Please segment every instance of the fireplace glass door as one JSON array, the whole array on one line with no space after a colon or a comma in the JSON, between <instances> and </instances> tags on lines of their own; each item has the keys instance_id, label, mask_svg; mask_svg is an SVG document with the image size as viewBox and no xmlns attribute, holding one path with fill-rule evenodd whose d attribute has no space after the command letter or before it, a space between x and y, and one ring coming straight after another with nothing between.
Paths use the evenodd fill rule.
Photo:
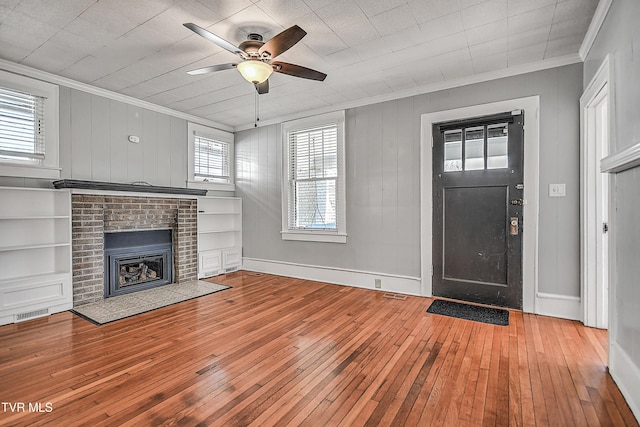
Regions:
<instances>
[{"instance_id":1,"label":"fireplace glass door","mask_svg":"<svg viewBox=\"0 0 640 427\"><path fill-rule=\"evenodd\" d=\"M141 258L137 257L132 259L120 259L116 260L116 268L119 272L118 279L118 283L120 287L133 286L147 282L164 279L163 275L164 271L163 266L164 264L162 255Z\"/></svg>"},{"instance_id":2,"label":"fireplace glass door","mask_svg":"<svg viewBox=\"0 0 640 427\"><path fill-rule=\"evenodd\" d=\"M109 297L147 289L154 287L172 283L173 279L173 255L171 230L146 230L144 231L134 231L105 233L105 297Z\"/></svg>"}]
</instances>

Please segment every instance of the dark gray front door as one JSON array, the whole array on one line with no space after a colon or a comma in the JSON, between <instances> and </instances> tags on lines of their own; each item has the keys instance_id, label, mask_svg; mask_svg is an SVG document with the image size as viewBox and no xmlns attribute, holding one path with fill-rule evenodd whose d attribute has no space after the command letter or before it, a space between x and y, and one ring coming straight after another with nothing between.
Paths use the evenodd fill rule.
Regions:
<instances>
[{"instance_id":1,"label":"dark gray front door","mask_svg":"<svg viewBox=\"0 0 640 427\"><path fill-rule=\"evenodd\" d=\"M433 295L461 300L518 309L522 309L522 227L523 165L523 112L511 112L490 116L433 125Z\"/></svg>"}]
</instances>

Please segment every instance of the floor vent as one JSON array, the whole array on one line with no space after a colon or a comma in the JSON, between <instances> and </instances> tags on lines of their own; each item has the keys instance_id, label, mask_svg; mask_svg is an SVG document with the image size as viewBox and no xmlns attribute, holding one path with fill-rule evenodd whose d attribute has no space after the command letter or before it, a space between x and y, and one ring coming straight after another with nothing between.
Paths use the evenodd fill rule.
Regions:
<instances>
[{"instance_id":1,"label":"floor vent","mask_svg":"<svg viewBox=\"0 0 640 427\"><path fill-rule=\"evenodd\" d=\"M49 314L49 309L47 308L43 308L45 309L41 309L23 313L16 314L15 317L15 322L19 322L31 319L45 316Z\"/></svg>"},{"instance_id":2,"label":"floor vent","mask_svg":"<svg viewBox=\"0 0 640 427\"><path fill-rule=\"evenodd\" d=\"M404 295L397 294L393 294L385 293L383 296L383 297L391 299L404 300L406 300L407 297Z\"/></svg>"},{"instance_id":3,"label":"floor vent","mask_svg":"<svg viewBox=\"0 0 640 427\"><path fill-rule=\"evenodd\" d=\"M245 274L249 276L253 276L258 277L264 276L264 273L256 272L246 271Z\"/></svg>"}]
</instances>

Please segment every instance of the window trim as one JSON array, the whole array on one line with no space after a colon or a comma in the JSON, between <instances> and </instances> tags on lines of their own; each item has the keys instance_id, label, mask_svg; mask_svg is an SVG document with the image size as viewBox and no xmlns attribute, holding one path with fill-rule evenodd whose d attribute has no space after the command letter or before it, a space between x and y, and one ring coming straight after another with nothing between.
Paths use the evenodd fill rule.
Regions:
<instances>
[{"instance_id":1,"label":"window trim","mask_svg":"<svg viewBox=\"0 0 640 427\"><path fill-rule=\"evenodd\" d=\"M213 128L195 123L188 122L187 128L188 132L188 174L187 187L201 189L217 191L235 191L235 160L234 134L232 133ZM195 134L213 139L221 142L225 142L229 144L229 170L230 182L226 183L220 182L205 182L195 179Z\"/></svg>"},{"instance_id":2,"label":"window trim","mask_svg":"<svg viewBox=\"0 0 640 427\"><path fill-rule=\"evenodd\" d=\"M2 70L0 70L0 85L9 89L26 93L44 98L45 145L45 156L41 164L19 164L21 163L0 160L0 176L7 176L28 178L59 179L61 171L59 164L59 87L53 84Z\"/></svg>"},{"instance_id":3,"label":"window trim","mask_svg":"<svg viewBox=\"0 0 640 427\"><path fill-rule=\"evenodd\" d=\"M282 157L281 174L282 223L281 236L283 240L320 242L331 243L346 243L347 234L346 229L346 187L345 164L345 110L338 111L281 123L281 136L280 140ZM289 194L288 172L289 168L289 155L288 138L289 132L307 129L328 124L337 124L337 151L338 157L337 161L338 173L336 188L336 199L337 209L336 213L337 231L319 230L309 230L289 229L289 208L288 204Z\"/></svg>"}]
</instances>

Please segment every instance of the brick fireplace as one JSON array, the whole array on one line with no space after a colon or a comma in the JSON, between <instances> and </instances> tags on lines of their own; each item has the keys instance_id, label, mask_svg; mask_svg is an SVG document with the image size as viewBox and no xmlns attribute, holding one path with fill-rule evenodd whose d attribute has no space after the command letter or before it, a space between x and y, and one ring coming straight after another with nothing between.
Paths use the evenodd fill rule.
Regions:
<instances>
[{"instance_id":1,"label":"brick fireplace","mask_svg":"<svg viewBox=\"0 0 640 427\"><path fill-rule=\"evenodd\" d=\"M104 265L105 233L125 231L152 230L172 230L173 242L173 276L175 282L180 283L197 280L197 199L191 198L116 196L93 194L73 194L72 202L73 305L77 306L102 300L105 294Z\"/></svg>"}]
</instances>

